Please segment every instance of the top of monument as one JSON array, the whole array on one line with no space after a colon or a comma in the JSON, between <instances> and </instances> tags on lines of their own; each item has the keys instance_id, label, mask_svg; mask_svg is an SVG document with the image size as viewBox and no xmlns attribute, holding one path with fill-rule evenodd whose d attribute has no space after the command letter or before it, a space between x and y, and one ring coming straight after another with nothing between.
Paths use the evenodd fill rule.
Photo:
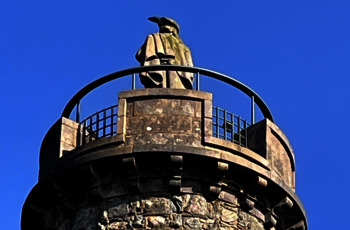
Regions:
<instances>
[{"instance_id":1,"label":"top of monument","mask_svg":"<svg viewBox=\"0 0 350 230\"><path fill-rule=\"evenodd\" d=\"M178 24L175 20L168 17L164 17L152 16L154 17L150 17L147 19L158 24L159 28L160 27L163 25L170 25L176 28L178 34L180 29L180 28Z\"/></svg>"}]
</instances>

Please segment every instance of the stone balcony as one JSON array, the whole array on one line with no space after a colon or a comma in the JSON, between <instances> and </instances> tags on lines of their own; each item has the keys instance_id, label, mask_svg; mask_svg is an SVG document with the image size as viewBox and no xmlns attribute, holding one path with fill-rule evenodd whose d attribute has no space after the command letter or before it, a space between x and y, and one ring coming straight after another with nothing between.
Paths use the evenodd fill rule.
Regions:
<instances>
[{"instance_id":1,"label":"stone balcony","mask_svg":"<svg viewBox=\"0 0 350 230\"><path fill-rule=\"evenodd\" d=\"M78 133L78 122L65 118L61 118L51 127L42 144L40 156L40 178L44 177L57 166L68 160L82 155L89 150L98 147L114 145L120 147L125 147L127 151L137 152L140 147L144 151L169 151L192 152L228 161L234 162L243 166L252 168L263 175L285 185L294 190L295 186L295 167L293 150L287 138L278 126L269 120L265 119L247 128L248 146L244 147L235 143L213 137L212 124L212 97L210 93L194 91L173 89L141 89L123 92L119 93L118 124L117 135L100 139L77 147Z\"/></svg>"}]
</instances>

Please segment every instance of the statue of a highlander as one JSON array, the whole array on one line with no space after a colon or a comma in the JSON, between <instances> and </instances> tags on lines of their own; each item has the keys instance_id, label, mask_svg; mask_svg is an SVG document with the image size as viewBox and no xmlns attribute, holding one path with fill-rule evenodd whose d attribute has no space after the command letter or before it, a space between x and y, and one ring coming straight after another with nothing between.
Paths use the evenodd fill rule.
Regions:
<instances>
[{"instance_id":1,"label":"statue of a highlander","mask_svg":"<svg viewBox=\"0 0 350 230\"><path fill-rule=\"evenodd\" d=\"M149 20L158 24L160 32L149 35L135 56L138 62L140 62L141 66L158 65L179 65L192 67L193 65L191 54L190 50L183 42L179 36L179 26L175 20L165 17L150 17ZM140 79L142 84L147 88L169 88L192 89L193 77L193 73L178 71L150 71L140 73Z\"/></svg>"}]
</instances>

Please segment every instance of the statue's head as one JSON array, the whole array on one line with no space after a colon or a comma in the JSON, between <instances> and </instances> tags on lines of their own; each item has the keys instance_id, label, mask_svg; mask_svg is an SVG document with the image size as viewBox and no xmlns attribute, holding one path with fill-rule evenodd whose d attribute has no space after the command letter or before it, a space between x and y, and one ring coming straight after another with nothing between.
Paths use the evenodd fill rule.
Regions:
<instances>
[{"instance_id":1,"label":"statue's head","mask_svg":"<svg viewBox=\"0 0 350 230\"><path fill-rule=\"evenodd\" d=\"M160 32L163 33L174 33L178 34L180 29L178 23L174 20L170 18L166 17L149 17L148 19L153 22L157 23L159 27Z\"/></svg>"}]
</instances>

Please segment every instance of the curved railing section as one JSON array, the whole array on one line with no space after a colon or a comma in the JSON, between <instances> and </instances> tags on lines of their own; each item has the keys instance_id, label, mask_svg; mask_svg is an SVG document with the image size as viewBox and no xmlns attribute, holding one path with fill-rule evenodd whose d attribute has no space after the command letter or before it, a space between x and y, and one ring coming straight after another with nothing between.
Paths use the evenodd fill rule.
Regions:
<instances>
[{"instance_id":1,"label":"curved railing section","mask_svg":"<svg viewBox=\"0 0 350 230\"><path fill-rule=\"evenodd\" d=\"M78 138L78 146L86 144L98 139L113 136L115 136L117 132L118 105L114 105L99 111L91 115L85 119L81 122L79 127L78 133L81 133L81 138Z\"/></svg>"},{"instance_id":2,"label":"curved railing section","mask_svg":"<svg viewBox=\"0 0 350 230\"><path fill-rule=\"evenodd\" d=\"M94 81L87 85L75 94L71 99L66 106L63 111L62 116L68 118L75 107L76 107L76 122L80 123L80 102L83 97L96 88L104 84L116 79L131 75L132 77L132 84L131 88L135 90L136 82L136 74L143 72L159 70L169 70L196 73L196 90L200 90L200 76L203 75L213 78L226 83L238 89L244 93L251 98L251 123L254 124L255 122L255 103L261 111L264 117L270 119L268 120L274 121L271 113L266 104L263 100L257 93L247 86L239 81L226 75L213 71L201 68L195 67L180 66L170 65L157 65L155 66L146 66L136 67L119 71L105 76L98 79Z\"/></svg>"}]
</instances>

